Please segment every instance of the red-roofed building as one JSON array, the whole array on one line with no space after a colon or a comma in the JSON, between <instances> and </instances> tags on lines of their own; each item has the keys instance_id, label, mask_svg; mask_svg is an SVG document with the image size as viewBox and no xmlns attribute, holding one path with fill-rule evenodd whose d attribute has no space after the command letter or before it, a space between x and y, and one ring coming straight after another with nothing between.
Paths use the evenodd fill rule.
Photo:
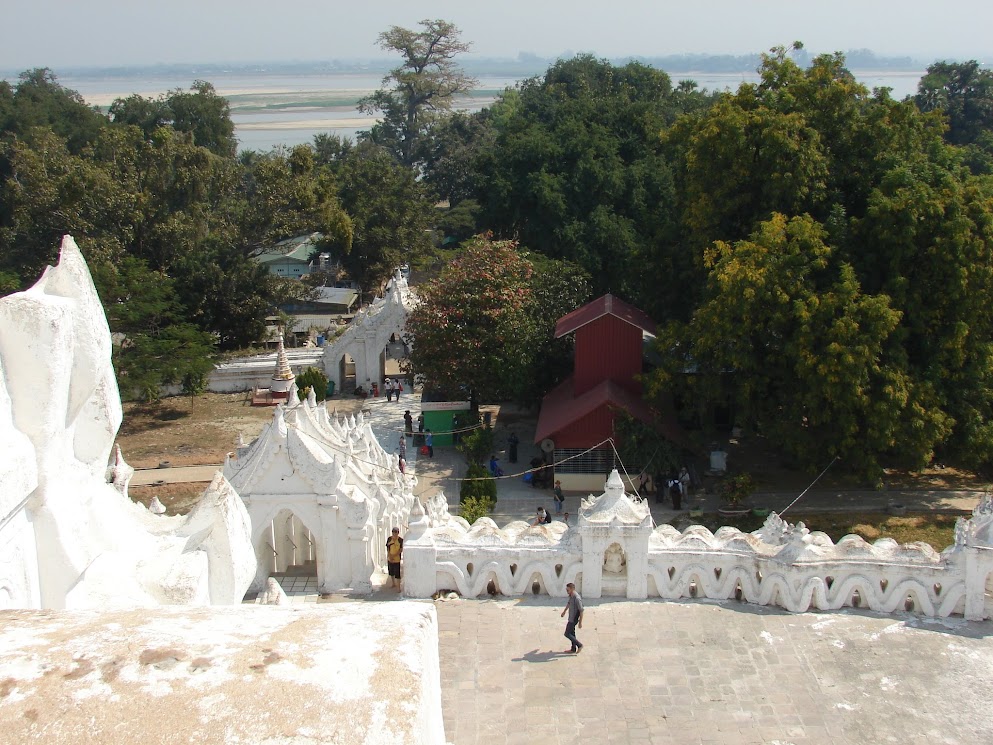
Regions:
<instances>
[{"instance_id":1,"label":"red-roofed building","mask_svg":"<svg viewBox=\"0 0 993 745\"><path fill-rule=\"evenodd\" d=\"M579 457L575 456L613 436L616 412L620 408L646 423L655 420L654 413L641 397L641 385L637 378L642 371L644 334L654 335L656 324L640 310L611 295L607 294L559 319L554 330L556 339L575 332L574 374L546 395L543 400L535 436L536 444L550 440L554 447L555 478L561 480L563 489L577 491L600 489L614 464L613 451L609 443Z\"/></svg>"}]
</instances>

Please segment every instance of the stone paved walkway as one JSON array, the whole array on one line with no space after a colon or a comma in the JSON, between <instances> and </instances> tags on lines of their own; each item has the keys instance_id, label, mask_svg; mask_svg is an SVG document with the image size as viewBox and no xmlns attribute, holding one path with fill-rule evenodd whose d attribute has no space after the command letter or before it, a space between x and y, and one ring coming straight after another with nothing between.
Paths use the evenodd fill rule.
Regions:
<instances>
[{"instance_id":1,"label":"stone paved walkway","mask_svg":"<svg viewBox=\"0 0 993 745\"><path fill-rule=\"evenodd\" d=\"M647 743L890 743L971 744L991 741L993 713L989 692L993 683L993 624L847 613L793 615L745 604L597 601L587 605L587 615L579 637L587 646L577 657L560 653L568 647L559 613L563 604L546 599L438 602L444 716L447 740L455 745Z\"/></svg>"}]
</instances>

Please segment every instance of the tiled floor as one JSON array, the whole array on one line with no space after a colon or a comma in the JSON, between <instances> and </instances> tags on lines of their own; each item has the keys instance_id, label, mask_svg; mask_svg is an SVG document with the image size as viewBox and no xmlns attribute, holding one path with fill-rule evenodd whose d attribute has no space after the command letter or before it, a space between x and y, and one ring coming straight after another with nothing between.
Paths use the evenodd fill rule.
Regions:
<instances>
[{"instance_id":1,"label":"tiled floor","mask_svg":"<svg viewBox=\"0 0 993 745\"><path fill-rule=\"evenodd\" d=\"M316 576L295 576L273 575L277 580L292 604L308 602L317 602L318 596L318 582Z\"/></svg>"},{"instance_id":2,"label":"tiled floor","mask_svg":"<svg viewBox=\"0 0 993 745\"><path fill-rule=\"evenodd\" d=\"M825 744L914 743L970 745L990 741L993 724L988 692L993 684L993 625L953 619L934 620L850 612L789 614L779 610L736 603L589 600L579 638L586 644L581 655L566 654L561 600L544 597L518 600L438 602L443 711L447 741L456 745L559 745L613 743L736 745L740 743Z\"/></svg>"}]
</instances>

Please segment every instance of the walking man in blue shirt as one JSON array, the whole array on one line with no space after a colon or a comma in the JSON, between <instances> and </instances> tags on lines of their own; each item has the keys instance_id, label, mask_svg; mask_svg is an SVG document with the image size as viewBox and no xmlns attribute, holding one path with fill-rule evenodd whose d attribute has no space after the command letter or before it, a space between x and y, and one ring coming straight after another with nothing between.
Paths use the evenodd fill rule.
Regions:
<instances>
[{"instance_id":1,"label":"walking man in blue shirt","mask_svg":"<svg viewBox=\"0 0 993 745\"><path fill-rule=\"evenodd\" d=\"M582 628L583 607L582 598L575 590L575 585L569 582L566 586L568 597L568 602L559 617L565 617L568 611L568 619L564 635L570 640L572 647L565 653L577 654L582 650L584 645L577 640L576 633L576 628Z\"/></svg>"}]
</instances>

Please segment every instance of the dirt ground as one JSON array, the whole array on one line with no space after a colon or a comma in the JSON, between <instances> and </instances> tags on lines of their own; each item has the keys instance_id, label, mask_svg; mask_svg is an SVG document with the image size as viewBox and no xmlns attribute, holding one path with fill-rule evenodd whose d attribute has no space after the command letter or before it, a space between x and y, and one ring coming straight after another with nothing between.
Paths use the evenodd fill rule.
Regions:
<instances>
[{"instance_id":1,"label":"dirt ground","mask_svg":"<svg viewBox=\"0 0 993 745\"><path fill-rule=\"evenodd\" d=\"M759 491L800 491L807 487L830 462L828 457L820 469L810 471L791 466L781 455L772 449L763 437L747 436L742 438L726 440L722 443L728 453L728 468L733 471L747 471L754 476ZM897 468L886 468L882 488L897 490L985 490L990 488L990 480L972 471L938 463L920 472ZM844 463L836 462L815 485L819 489L857 489L874 487L845 470Z\"/></svg>"},{"instance_id":2,"label":"dirt ground","mask_svg":"<svg viewBox=\"0 0 993 745\"><path fill-rule=\"evenodd\" d=\"M208 486L210 482L191 482L184 483L138 486L129 486L128 493L132 500L148 507L152 499L157 496L159 500L166 508L166 514L171 516L186 514L191 510Z\"/></svg>"},{"instance_id":3,"label":"dirt ground","mask_svg":"<svg viewBox=\"0 0 993 745\"><path fill-rule=\"evenodd\" d=\"M247 443L256 437L272 415L271 407L251 407L249 393L219 394L209 393L195 399L192 405L189 397L171 397L154 404L126 403L124 411L124 420L117 439L127 461L136 468L155 467L168 460L172 466L219 464L234 446L240 432ZM760 437L747 437L722 441L729 454L728 463L731 470L752 472L760 490L802 491L820 472L792 467ZM984 490L990 487L990 481L976 473L948 465L937 464L920 472L887 468L883 486L890 489L927 489ZM817 483L817 488L830 489L864 488L870 486L846 472L843 463L836 463ZM500 407L499 424L506 425L536 416L513 407ZM362 406L359 398L332 398L328 404L342 413L354 413ZM706 469L702 457L697 468Z\"/></svg>"},{"instance_id":4,"label":"dirt ground","mask_svg":"<svg viewBox=\"0 0 993 745\"><path fill-rule=\"evenodd\" d=\"M249 393L218 394L208 393L191 401L190 397L170 397L153 404L124 403L124 420L117 437L126 461L135 468L153 468L166 460L173 466L222 464L226 454L234 448L240 432L246 443L254 439L274 414L271 407L251 407ZM353 398L330 399L329 405L342 413L352 413L360 408L361 400Z\"/></svg>"}]
</instances>

